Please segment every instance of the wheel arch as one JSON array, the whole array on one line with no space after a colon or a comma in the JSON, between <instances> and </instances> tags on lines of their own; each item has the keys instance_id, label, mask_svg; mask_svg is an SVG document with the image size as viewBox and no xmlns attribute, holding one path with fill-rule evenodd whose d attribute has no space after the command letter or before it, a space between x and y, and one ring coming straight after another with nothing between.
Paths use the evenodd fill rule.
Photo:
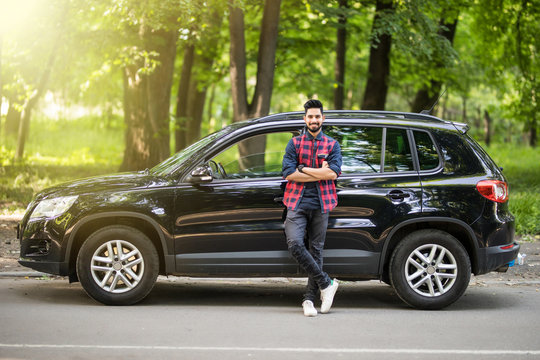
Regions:
<instances>
[{"instance_id":1,"label":"wheel arch","mask_svg":"<svg viewBox=\"0 0 540 360\"><path fill-rule=\"evenodd\" d=\"M104 227L114 225L123 225L131 227L140 231L148 237L156 248L159 258L159 273L164 275L167 271L169 266L166 260L165 252L167 248L165 236L161 227L155 220L143 214L128 212L107 212L86 216L74 225L68 237L68 244L66 250L66 258L68 262L69 275L70 281L77 281L76 268L76 263L77 255L84 241L94 232Z\"/></svg>"},{"instance_id":2,"label":"wheel arch","mask_svg":"<svg viewBox=\"0 0 540 360\"><path fill-rule=\"evenodd\" d=\"M381 259L379 266L379 270L380 278L384 280L388 275L390 259L394 250L402 238L415 231L423 229L437 229L448 233L456 238L465 248L469 256L473 273L478 272L478 246L474 232L465 222L457 219L442 217L430 217L426 218L420 218L407 220L399 224L392 229L387 237L382 250Z\"/></svg>"}]
</instances>

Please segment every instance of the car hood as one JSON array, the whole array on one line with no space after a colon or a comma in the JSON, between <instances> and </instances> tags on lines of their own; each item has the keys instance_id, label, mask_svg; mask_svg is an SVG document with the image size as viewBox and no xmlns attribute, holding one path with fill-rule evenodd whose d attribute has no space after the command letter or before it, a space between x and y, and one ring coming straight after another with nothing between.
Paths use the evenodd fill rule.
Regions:
<instances>
[{"instance_id":1,"label":"car hood","mask_svg":"<svg viewBox=\"0 0 540 360\"><path fill-rule=\"evenodd\" d=\"M131 172L129 173L122 173L111 175L91 177L72 181L64 183L45 189L36 195L36 199L39 200L52 197L61 196L78 195L112 191L119 190L124 190L141 188L145 188L159 181L156 177L144 172Z\"/></svg>"}]
</instances>

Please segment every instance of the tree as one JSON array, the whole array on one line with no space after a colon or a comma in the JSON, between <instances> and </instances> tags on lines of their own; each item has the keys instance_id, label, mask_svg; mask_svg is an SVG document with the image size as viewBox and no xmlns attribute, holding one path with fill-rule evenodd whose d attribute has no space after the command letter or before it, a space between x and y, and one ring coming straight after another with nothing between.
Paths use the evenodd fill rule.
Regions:
<instances>
[{"instance_id":1,"label":"tree","mask_svg":"<svg viewBox=\"0 0 540 360\"><path fill-rule=\"evenodd\" d=\"M18 132L17 147L15 155L15 160L19 160L23 158L25 146L29 131L31 116L38 102L38 101L45 91L54 66L55 60L58 55L59 48L62 40L62 33L57 30L54 45L50 48L50 53L37 83L37 84L31 93L26 99L22 108ZM69 7L69 3L65 3L64 6L57 15L59 17L58 22L58 29L62 29L68 16Z\"/></svg>"},{"instance_id":2,"label":"tree","mask_svg":"<svg viewBox=\"0 0 540 360\"><path fill-rule=\"evenodd\" d=\"M372 30L372 37L370 51L368 75L362 105L362 109L367 110L384 110L389 85L390 65L390 54L392 42L392 36L388 28L384 26L387 18L395 13L395 6L393 0L377 0Z\"/></svg>"},{"instance_id":3,"label":"tree","mask_svg":"<svg viewBox=\"0 0 540 360\"><path fill-rule=\"evenodd\" d=\"M423 110L429 109L434 105L440 94L443 83L442 79L431 78L428 85L424 83L422 87L417 92L411 107L411 112L420 112ZM452 18L441 18L440 23L440 28L438 32L442 39L449 42L450 46L452 45L456 31L458 21L458 17L454 15ZM438 73L442 72L447 65L442 57L436 57L433 67Z\"/></svg>"},{"instance_id":4,"label":"tree","mask_svg":"<svg viewBox=\"0 0 540 360\"><path fill-rule=\"evenodd\" d=\"M126 1L126 6L116 9L127 19L123 30L132 43L124 47L124 51L129 55L124 61L123 67L124 101L124 117L126 125L125 139L126 143L123 160L120 169L124 171L139 170L151 167L170 156L170 133L169 129L171 89L176 51L177 34L179 26L180 9L172 1L140 3L133 1Z\"/></svg>"},{"instance_id":5,"label":"tree","mask_svg":"<svg viewBox=\"0 0 540 360\"><path fill-rule=\"evenodd\" d=\"M18 160L22 159L29 129L31 116L33 111L36 106L39 99L42 96L46 89L47 84L51 74L60 42L60 35L58 35L56 42L52 49L48 59L39 80L37 86L32 93L26 100L22 109L18 133L17 150L16 148L15 159Z\"/></svg>"},{"instance_id":6,"label":"tree","mask_svg":"<svg viewBox=\"0 0 540 360\"><path fill-rule=\"evenodd\" d=\"M202 6L195 22L190 26L190 36L184 47L182 68L179 83L176 104L175 129L175 144L176 152L191 144L200 138L207 90L211 83L215 81L216 74L213 68L215 59L220 57L221 43L225 40L220 37L220 32L225 9L220 1L208 4L212 10L208 12L206 7Z\"/></svg>"},{"instance_id":7,"label":"tree","mask_svg":"<svg viewBox=\"0 0 540 360\"><path fill-rule=\"evenodd\" d=\"M142 48L137 50L145 49L154 56L146 58L136 55L134 62L124 67L124 116L127 127L126 132L126 145L121 170L139 170L153 166L170 155L169 144L169 118L170 96L176 51L176 32L172 30L157 30L141 25L139 31Z\"/></svg>"},{"instance_id":8,"label":"tree","mask_svg":"<svg viewBox=\"0 0 540 360\"><path fill-rule=\"evenodd\" d=\"M346 59L346 49L347 29L346 25L347 21L347 16L345 12L348 7L348 0L339 0L339 7L342 12L338 16L339 27L337 29L336 54L336 58L334 76L335 76L334 95L334 108L338 110L343 109L344 97L345 81Z\"/></svg>"},{"instance_id":9,"label":"tree","mask_svg":"<svg viewBox=\"0 0 540 360\"><path fill-rule=\"evenodd\" d=\"M537 145L538 119L537 115L540 111L540 104L538 100L538 94L540 90L540 82L537 77L540 72L540 64L538 57L540 25L538 21L540 14L540 0L523 0L519 1L507 0L496 2L482 0L471 10L475 21L471 26L483 45L478 55L479 61L487 69L483 81L505 94L509 100L506 105L512 116L523 124L525 129L529 134L529 143L532 147ZM511 84L506 83L509 77L513 80ZM506 94L517 94L511 97Z\"/></svg>"},{"instance_id":10,"label":"tree","mask_svg":"<svg viewBox=\"0 0 540 360\"><path fill-rule=\"evenodd\" d=\"M0 33L0 111L2 107L3 93L3 88L2 69L2 57L3 39L3 35L4 34ZM0 136L2 132L2 120L1 111L0 113Z\"/></svg>"},{"instance_id":11,"label":"tree","mask_svg":"<svg viewBox=\"0 0 540 360\"><path fill-rule=\"evenodd\" d=\"M244 21L244 11L238 5L237 1L231 1L229 7L230 53L230 71L233 106L233 121L237 122L251 118L264 116L269 113L273 86L275 59L278 35L278 28L281 0L265 0L258 50L256 83L253 97L250 103L248 99L246 70L247 66ZM259 153L263 155L249 159L240 166L247 169L255 164L264 164L264 150L267 144L263 141L244 141L239 149L241 155Z\"/></svg>"}]
</instances>

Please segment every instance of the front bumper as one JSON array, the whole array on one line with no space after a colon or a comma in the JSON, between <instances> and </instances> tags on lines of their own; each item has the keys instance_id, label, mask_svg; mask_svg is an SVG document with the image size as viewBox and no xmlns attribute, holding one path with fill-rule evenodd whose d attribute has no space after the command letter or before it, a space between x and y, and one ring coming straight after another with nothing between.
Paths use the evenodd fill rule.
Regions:
<instances>
[{"instance_id":1,"label":"front bumper","mask_svg":"<svg viewBox=\"0 0 540 360\"><path fill-rule=\"evenodd\" d=\"M65 276L69 275L69 263L65 258L62 246L65 228L63 224L56 219L28 221L24 217L23 220L18 226L17 233L20 244L20 257L18 262L23 266L42 272L55 275Z\"/></svg>"},{"instance_id":2,"label":"front bumper","mask_svg":"<svg viewBox=\"0 0 540 360\"><path fill-rule=\"evenodd\" d=\"M65 262L38 261L29 260L21 259L17 262L23 266L30 268L37 271L55 275L65 276L69 275L69 264Z\"/></svg>"},{"instance_id":3,"label":"front bumper","mask_svg":"<svg viewBox=\"0 0 540 360\"><path fill-rule=\"evenodd\" d=\"M509 244L478 249L478 271L475 275L479 275L498 270L498 269L506 266L517 258L521 246L516 242Z\"/></svg>"}]
</instances>

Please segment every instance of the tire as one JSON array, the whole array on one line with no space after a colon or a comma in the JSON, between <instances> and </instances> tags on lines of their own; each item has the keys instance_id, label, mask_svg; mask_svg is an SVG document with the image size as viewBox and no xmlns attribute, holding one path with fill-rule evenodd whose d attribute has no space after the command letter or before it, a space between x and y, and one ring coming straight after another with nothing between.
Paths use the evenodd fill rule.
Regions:
<instances>
[{"instance_id":1,"label":"tire","mask_svg":"<svg viewBox=\"0 0 540 360\"><path fill-rule=\"evenodd\" d=\"M152 289L158 275L159 265L159 259L156 249L149 238L141 232L128 226L116 225L106 227L97 231L88 237L80 249L77 259L77 275L84 289L90 297L106 305L132 305L144 299ZM120 252L125 256L117 256Z\"/></svg>"},{"instance_id":2,"label":"tire","mask_svg":"<svg viewBox=\"0 0 540 360\"><path fill-rule=\"evenodd\" d=\"M418 309L431 310L441 309L451 304L461 297L469 284L471 273L471 266L468 254L462 244L453 236L443 231L432 229L427 229L414 232L406 236L396 248L391 257L389 270L391 284L400 298L409 305Z\"/></svg>"}]
</instances>

